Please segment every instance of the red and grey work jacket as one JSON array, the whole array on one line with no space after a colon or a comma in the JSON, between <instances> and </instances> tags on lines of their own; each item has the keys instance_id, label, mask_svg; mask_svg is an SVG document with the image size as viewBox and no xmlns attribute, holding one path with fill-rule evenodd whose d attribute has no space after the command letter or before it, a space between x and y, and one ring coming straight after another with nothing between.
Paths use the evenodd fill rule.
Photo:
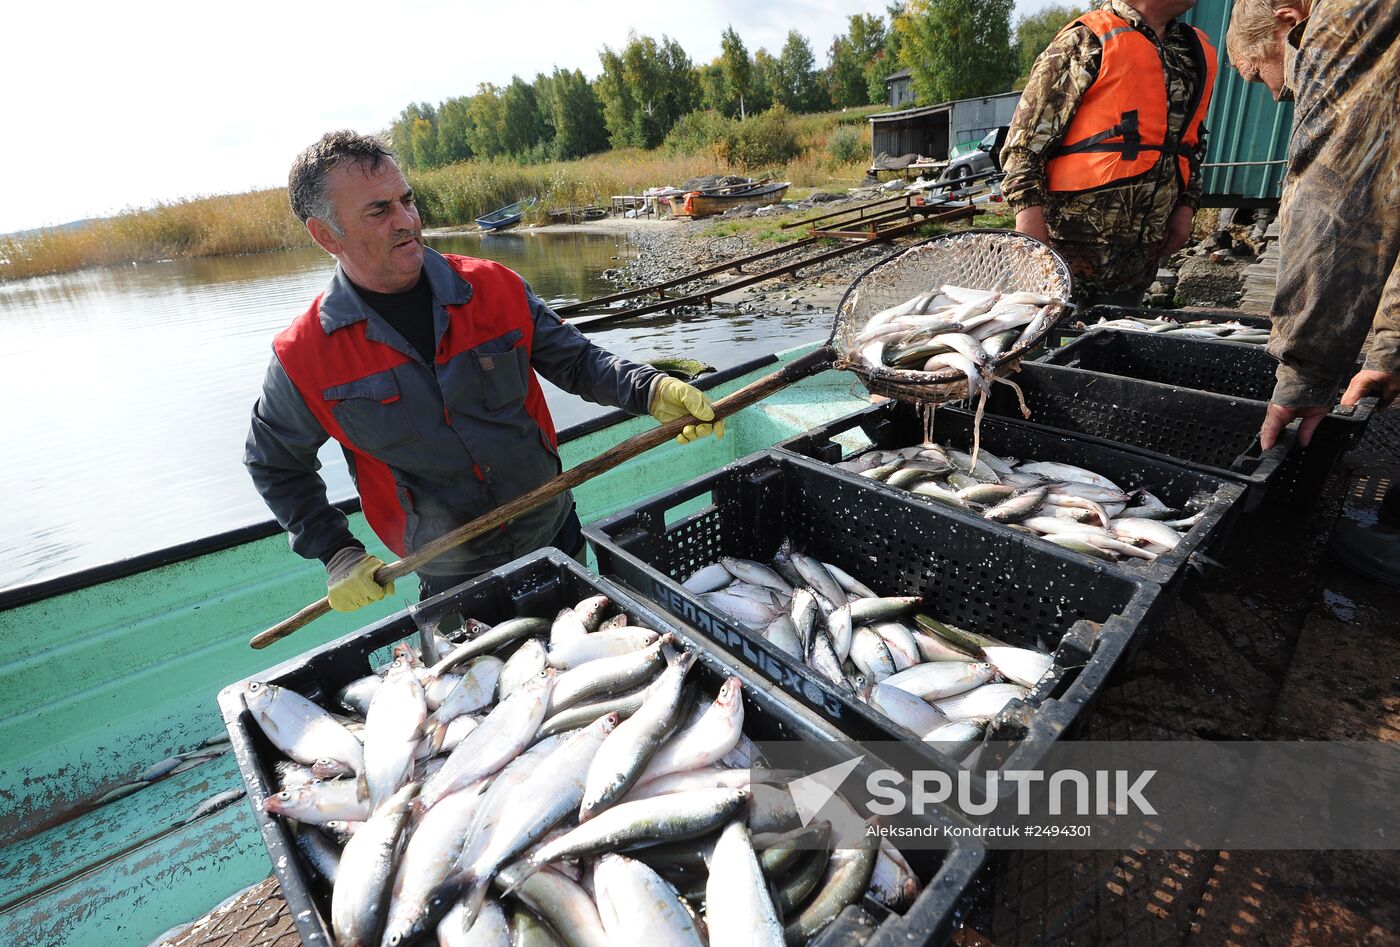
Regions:
<instances>
[{"instance_id":1,"label":"red and grey work jacket","mask_svg":"<svg viewBox=\"0 0 1400 947\"><path fill-rule=\"evenodd\" d=\"M1120 183L1153 171L1163 151L1177 155L1181 186L1185 189L1200 159L1196 153L1217 72L1216 53L1204 31L1193 30L1198 43L1196 59L1198 69L1192 103L1188 103L1186 124L1179 137L1173 138L1168 129L1169 106L1167 84L1160 54L1154 42L1122 17L1104 8L1086 13L1073 22L1089 28L1102 43L1101 65L1094 81L1082 97L1061 144L1047 164L1050 190L1060 192L1085 191Z\"/></svg>"},{"instance_id":2,"label":"red and grey work jacket","mask_svg":"<svg viewBox=\"0 0 1400 947\"><path fill-rule=\"evenodd\" d=\"M244 458L256 486L301 556L323 559L354 542L345 517L327 502L325 485L318 474L317 450L331 437L341 444L368 522L387 547L401 557L458 526L534 488L561 472L554 427L536 371L563 390L638 414L646 413L656 370L607 354L549 310L513 271L493 262L426 251L423 270L432 290L436 348L432 364L360 298L339 266L327 290L273 342L274 352L252 420ZM472 574L499 566L548 542L562 526L572 501L566 494L516 519L507 527L452 550L423 569L431 574Z\"/></svg>"}]
</instances>

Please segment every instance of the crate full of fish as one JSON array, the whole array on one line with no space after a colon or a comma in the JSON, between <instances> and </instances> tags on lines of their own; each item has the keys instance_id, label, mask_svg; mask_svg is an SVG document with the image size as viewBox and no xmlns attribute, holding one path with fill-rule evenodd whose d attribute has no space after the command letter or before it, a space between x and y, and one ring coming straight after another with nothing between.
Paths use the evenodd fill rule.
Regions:
<instances>
[{"instance_id":1,"label":"crate full of fish","mask_svg":"<svg viewBox=\"0 0 1400 947\"><path fill-rule=\"evenodd\" d=\"M1276 360L1265 351L1262 344L1229 346L1202 344L1181 333L1164 334L1116 329L1089 332L1043 358L1047 363L1267 402L1274 388ZM1374 410L1376 400L1369 397L1353 408L1337 407L1322 420L1307 447L1296 446L1268 490L1270 500L1296 505L1308 505L1316 498L1337 459L1360 440ZM1196 328L1206 339L1221 340L1203 328ZM1233 341L1234 335L1224 337L1222 341Z\"/></svg>"},{"instance_id":2,"label":"crate full of fish","mask_svg":"<svg viewBox=\"0 0 1400 947\"><path fill-rule=\"evenodd\" d=\"M1266 411L1263 402L1041 362L1023 362L1008 384L995 385L985 407L985 415L1027 420L1031 424L1068 432L1191 466L1211 475L1237 480L1245 485L1244 510L1252 509L1262 501L1295 443L1294 431L1288 429L1272 449L1262 450L1257 436Z\"/></svg>"},{"instance_id":3,"label":"crate full of fish","mask_svg":"<svg viewBox=\"0 0 1400 947\"><path fill-rule=\"evenodd\" d=\"M1145 631L1161 587L993 524L949 516L940 509L790 456L761 453L585 528L602 572L645 596L737 656L855 740L904 740L934 766L956 772L983 739L1015 747L1004 765L1032 768L1054 741L1073 732L1096 701L1110 674Z\"/></svg>"},{"instance_id":4,"label":"crate full of fish","mask_svg":"<svg viewBox=\"0 0 1400 947\"><path fill-rule=\"evenodd\" d=\"M973 414L953 406L929 410L891 401L830 422L780 444L777 450L797 454L945 508L952 518L978 518L1008 526L1085 557L1117 563L1131 574L1168 586L1180 578L1193 553L1223 542L1236 518L1244 487L1237 481L1065 433L1038 428L1015 418L983 417L979 429Z\"/></svg>"},{"instance_id":5,"label":"crate full of fish","mask_svg":"<svg viewBox=\"0 0 1400 947\"><path fill-rule=\"evenodd\" d=\"M944 850L902 851L865 833L867 823L836 796L848 817L802 823L782 773L765 768L760 741L805 741L826 746L840 737L824 721L769 690L760 679L557 550L549 548L224 690L218 698L263 837L303 943L336 945L479 944L826 944L851 924L875 932L870 944L935 944L946 939L960 899L986 858L980 845L956 841Z\"/></svg>"}]
</instances>

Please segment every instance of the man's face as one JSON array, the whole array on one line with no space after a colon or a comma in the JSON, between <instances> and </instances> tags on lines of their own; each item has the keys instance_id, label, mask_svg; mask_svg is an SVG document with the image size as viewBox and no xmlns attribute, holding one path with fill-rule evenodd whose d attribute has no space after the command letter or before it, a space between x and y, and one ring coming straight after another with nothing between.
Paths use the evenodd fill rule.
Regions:
<instances>
[{"instance_id":1,"label":"man's face","mask_svg":"<svg viewBox=\"0 0 1400 947\"><path fill-rule=\"evenodd\" d=\"M1238 70L1242 78L1247 82L1261 82L1268 87L1275 101L1281 101L1285 91L1284 72L1284 38L1276 33L1269 53L1261 57L1254 56L1242 57Z\"/></svg>"},{"instance_id":2,"label":"man's face","mask_svg":"<svg viewBox=\"0 0 1400 947\"><path fill-rule=\"evenodd\" d=\"M371 291L387 293L404 291L413 287L419 279L424 256L421 238L421 220L410 188L395 162L386 158L373 173L364 162L335 167L327 176L328 194L343 233L337 235L327 227L312 233L326 250L337 257L352 281Z\"/></svg>"}]
</instances>

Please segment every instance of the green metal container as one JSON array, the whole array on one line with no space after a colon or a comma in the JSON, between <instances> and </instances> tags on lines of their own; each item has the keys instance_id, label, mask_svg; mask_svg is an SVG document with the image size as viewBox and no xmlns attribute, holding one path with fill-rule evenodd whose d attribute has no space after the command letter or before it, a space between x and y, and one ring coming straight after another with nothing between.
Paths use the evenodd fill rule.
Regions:
<instances>
[{"instance_id":1,"label":"green metal container","mask_svg":"<svg viewBox=\"0 0 1400 947\"><path fill-rule=\"evenodd\" d=\"M1280 198L1293 119L1292 102L1275 103L1263 83L1246 83L1229 63L1225 50L1225 39L1233 0L1201 0L1181 19L1205 31L1219 52L1219 69L1207 118L1207 152L1204 165L1204 206L1265 206L1275 204Z\"/></svg>"}]
</instances>

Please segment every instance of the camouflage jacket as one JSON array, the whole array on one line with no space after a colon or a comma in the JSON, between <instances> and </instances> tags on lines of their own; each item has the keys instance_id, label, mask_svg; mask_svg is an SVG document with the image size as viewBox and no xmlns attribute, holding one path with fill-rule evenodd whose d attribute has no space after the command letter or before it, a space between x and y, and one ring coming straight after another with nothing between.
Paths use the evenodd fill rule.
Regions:
<instances>
[{"instance_id":1,"label":"camouflage jacket","mask_svg":"<svg viewBox=\"0 0 1400 947\"><path fill-rule=\"evenodd\" d=\"M1273 310L1274 328L1268 351L1280 360L1273 402L1294 407L1325 405L1352 371L1370 328L1376 329L1365 368L1400 373L1400 103L1395 86L1400 73L1400 5L1392 0L1314 0L1309 19L1289 37L1298 50L1287 78L1296 100L1295 121L1289 148L1289 172L1283 195L1278 285Z\"/></svg>"},{"instance_id":2,"label":"camouflage jacket","mask_svg":"<svg viewBox=\"0 0 1400 947\"><path fill-rule=\"evenodd\" d=\"M1077 288L1090 293L1142 291L1153 281L1169 215L1180 204L1198 208L1201 188L1199 174L1183 188L1174 156L1160 153L1154 173L1125 184L1083 192L1050 192L1045 164L1061 143L1080 101L1097 76L1103 54L1100 42L1087 27L1076 25L1061 31L1036 61L1013 118L1001 159L1006 174L1002 189L1014 212L1042 205L1052 243L1072 264ZM1189 26L1176 20L1168 24L1166 42L1160 43L1141 15L1122 0L1110 0L1102 6L1126 20L1158 46L1165 66L1169 93L1168 125L1173 136L1183 131L1198 80L1194 57L1195 38ZM1202 128L1202 152L1206 133Z\"/></svg>"}]
</instances>

